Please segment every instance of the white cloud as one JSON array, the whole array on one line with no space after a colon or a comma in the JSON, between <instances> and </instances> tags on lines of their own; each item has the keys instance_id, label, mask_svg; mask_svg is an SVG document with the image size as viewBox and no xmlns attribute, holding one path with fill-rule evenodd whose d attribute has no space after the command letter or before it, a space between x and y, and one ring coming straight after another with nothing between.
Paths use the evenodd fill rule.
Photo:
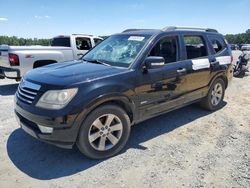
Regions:
<instances>
[{"instance_id":1,"label":"white cloud","mask_svg":"<svg viewBox=\"0 0 250 188\"><path fill-rule=\"evenodd\" d=\"M51 17L47 15L43 16L34 15L36 16L33 17L36 19L50 19Z\"/></svg>"},{"instance_id":2,"label":"white cloud","mask_svg":"<svg viewBox=\"0 0 250 188\"><path fill-rule=\"evenodd\" d=\"M8 19L3 17L0 17L0 21L8 21Z\"/></svg>"}]
</instances>

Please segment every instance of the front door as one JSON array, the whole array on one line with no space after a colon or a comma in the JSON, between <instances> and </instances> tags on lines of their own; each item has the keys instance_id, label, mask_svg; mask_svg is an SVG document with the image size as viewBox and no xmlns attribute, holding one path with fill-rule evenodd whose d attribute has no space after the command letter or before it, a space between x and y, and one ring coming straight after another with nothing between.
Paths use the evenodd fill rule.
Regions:
<instances>
[{"instance_id":1,"label":"front door","mask_svg":"<svg viewBox=\"0 0 250 188\"><path fill-rule=\"evenodd\" d=\"M76 48L76 54L78 60L80 58L92 48L92 46L90 38L81 37L77 37L75 38Z\"/></svg>"},{"instance_id":2,"label":"front door","mask_svg":"<svg viewBox=\"0 0 250 188\"><path fill-rule=\"evenodd\" d=\"M149 117L154 116L161 113L169 109L168 102L171 100L181 100L182 94L186 92L180 89L183 87L181 86L185 84L185 78L190 65L187 64L186 61L179 61L179 40L177 36L167 36L160 39L152 49L148 56L162 56L165 60L165 65L159 68L153 69L148 69L148 72L144 73L139 71L137 78L138 78L137 83L139 84L136 89L137 99L138 106L140 119L145 119Z\"/></svg>"}]
</instances>

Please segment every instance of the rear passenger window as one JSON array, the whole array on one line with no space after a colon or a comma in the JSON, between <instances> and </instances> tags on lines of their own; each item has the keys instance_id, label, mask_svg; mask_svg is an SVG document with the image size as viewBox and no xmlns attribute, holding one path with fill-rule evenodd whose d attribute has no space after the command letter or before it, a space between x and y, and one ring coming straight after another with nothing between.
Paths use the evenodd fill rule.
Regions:
<instances>
[{"instance_id":1,"label":"rear passenger window","mask_svg":"<svg viewBox=\"0 0 250 188\"><path fill-rule=\"evenodd\" d=\"M159 41L153 48L150 53L149 56L160 56L164 58L166 63L176 62L177 60L177 43L178 45L177 41L177 37L165 37Z\"/></svg>"},{"instance_id":2,"label":"rear passenger window","mask_svg":"<svg viewBox=\"0 0 250 188\"><path fill-rule=\"evenodd\" d=\"M223 39L224 38L222 38L215 36L208 36L209 40L211 43L214 50L214 53L218 53L226 48L226 45Z\"/></svg>"},{"instance_id":3,"label":"rear passenger window","mask_svg":"<svg viewBox=\"0 0 250 188\"><path fill-rule=\"evenodd\" d=\"M203 38L200 36L184 36L185 48L186 46L187 59L191 59L198 58L202 57L207 56L207 51Z\"/></svg>"},{"instance_id":4,"label":"rear passenger window","mask_svg":"<svg viewBox=\"0 0 250 188\"><path fill-rule=\"evenodd\" d=\"M102 42L102 39L94 38L95 45L100 44L98 43Z\"/></svg>"}]
</instances>

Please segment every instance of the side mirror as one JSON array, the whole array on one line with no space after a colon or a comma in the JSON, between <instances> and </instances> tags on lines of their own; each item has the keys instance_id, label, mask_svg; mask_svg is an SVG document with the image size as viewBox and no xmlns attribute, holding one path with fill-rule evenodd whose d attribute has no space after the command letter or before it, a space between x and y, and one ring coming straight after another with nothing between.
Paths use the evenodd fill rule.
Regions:
<instances>
[{"instance_id":1,"label":"side mirror","mask_svg":"<svg viewBox=\"0 0 250 188\"><path fill-rule=\"evenodd\" d=\"M165 59L163 57L157 56L149 56L145 59L143 68L144 70L151 69L159 68L165 65Z\"/></svg>"}]
</instances>

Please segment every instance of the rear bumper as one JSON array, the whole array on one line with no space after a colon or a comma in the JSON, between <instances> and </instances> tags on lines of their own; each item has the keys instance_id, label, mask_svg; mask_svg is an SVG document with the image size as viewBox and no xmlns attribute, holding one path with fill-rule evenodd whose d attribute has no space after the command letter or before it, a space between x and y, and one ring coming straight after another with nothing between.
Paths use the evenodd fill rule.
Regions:
<instances>
[{"instance_id":1,"label":"rear bumper","mask_svg":"<svg viewBox=\"0 0 250 188\"><path fill-rule=\"evenodd\" d=\"M26 111L20 107L16 104L15 105L15 112L16 118L19 124L24 131L33 137L41 141L58 146L59 147L65 148L69 149L72 148L76 141L78 135L78 131L80 126L80 121L77 121L78 117L78 115L72 115L69 117L62 117L54 118L42 116L35 115L31 113ZM38 125L46 127L53 128L53 132L51 133L43 133L41 129L40 129Z\"/></svg>"},{"instance_id":2,"label":"rear bumper","mask_svg":"<svg viewBox=\"0 0 250 188\"><path fill-rule=\"evenodd\" d=\"M0 67L0 77L5 77L11 79L19 79L21 78L20 74L20 70L15 68L12 68Z\"/></svg>"}]
</instances>

